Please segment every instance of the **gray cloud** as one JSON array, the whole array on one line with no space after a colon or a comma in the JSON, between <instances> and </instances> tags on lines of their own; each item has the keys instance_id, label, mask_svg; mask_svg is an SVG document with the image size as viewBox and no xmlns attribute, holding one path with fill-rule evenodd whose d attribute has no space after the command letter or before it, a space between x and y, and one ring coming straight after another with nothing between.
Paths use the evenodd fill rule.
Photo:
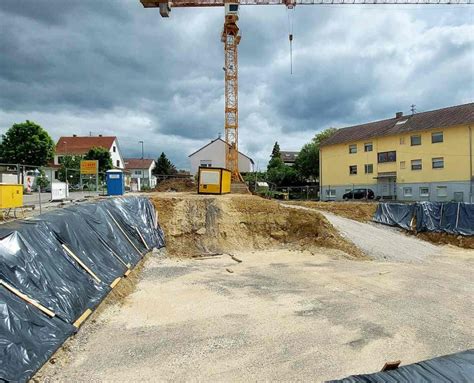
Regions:
<instances>
[{"instance_id":1,"label":"gray cloud","mask_svg":"<svg viewBox=\"0 0 474 383\"><path fill-rule=\"evenodd\" d=\"M147 152L155 158L163 150L181 167L187 167L187 155L223 131L223 49L220 39L223 17L223 9L173 9L171 19L162 19L156 10L142 8L139 1L53 0L46 1L4 0L0 2L0 130L5 131L12 123L30 118L40 123L56 138L63 134L117 134L126 155L140 155L136 140L145 139ZM417 104L420 111L471 101L474 88L473 7L397 7L373 6L318 7L300 6L294 11L294 74L290 76L287 11L282 7L242 7L240 21L243 38L239 48L241 148L263 164L276 139L285 149L298 149L318 131L330 126L342 126L392 116L397 109L407 111L411 103Z\"/></svg>"}]
</instances>

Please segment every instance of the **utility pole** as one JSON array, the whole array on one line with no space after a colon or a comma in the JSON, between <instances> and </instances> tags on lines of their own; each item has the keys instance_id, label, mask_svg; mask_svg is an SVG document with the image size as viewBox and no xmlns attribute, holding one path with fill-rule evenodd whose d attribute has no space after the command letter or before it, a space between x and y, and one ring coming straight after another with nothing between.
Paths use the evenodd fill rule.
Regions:
<instances>
[{"instance_id":1,"label":"utility pole","mask_svg":"<svg viewBox=\"0 0 474 383\"><path fill-rule=\"evenodd\" d=\"M413 116L416 112L416 105L414 104L412 104L410 109Z\"/></svg>"}]
</instances>

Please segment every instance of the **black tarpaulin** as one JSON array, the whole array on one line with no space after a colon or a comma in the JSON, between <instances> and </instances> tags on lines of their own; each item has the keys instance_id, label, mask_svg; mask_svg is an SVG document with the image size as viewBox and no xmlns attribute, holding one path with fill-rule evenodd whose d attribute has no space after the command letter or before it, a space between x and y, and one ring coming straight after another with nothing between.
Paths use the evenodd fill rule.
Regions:
<instances>
[{"instance_id":1,"label":"black tarpaulin","mask_svg":"<svg viewBox=\"0 0 474 383\"><path fill-rule=\"evenodd\" d=\"M98 202L75 205L47 213L31 220L10 222L0 226L0 279L15 289L53 312L55 316L51 318L34 306L21 299L0 284L0 381L13 381L23 382L30 378L36 371L75 329L71 324L88 309L94 309L111 289L109 284L118 277L122 277L127 269L126 260L133 266L153 247L164 247L163 234L159 226L155 228L155 211L150 201L143 197L126 197L115 201L111 199ZM139 250L135 248L117 226L118 220L124 233L129 233ZM144 233L149 249L144 246L138 233ZM100 283L92 276L90 271L99 278ZM63 248L64 243L74 256Z\"/></svg>"},{"instance_id":2,"label":"black tarpaulin","mask_svg":"<svg viewBox=\"0 0 474 383\"><path fill-rule=\"evenodd\" d=\"M330 381L327 383L401 383L452 382L472 382L474 379L474 349L466 351L436 358L401 367L394 370L364 375L356 375L343 379Z\"/></svg>"},{"instance_id":3,"label":"black tarpaulin","mask_svg":"<svg viewBox=\"0 0 474 383\"><path fill-rule=\"evenodd\" d=\"M86 220L79 212L69 209L70 210L61 209L44 215L40 218L63 245L64 244L103 282L110 285L117 277L123 276L127 268L124 264L120 262L110 248L103 243L99 238L98 234L88 225Z\"/></svg>"},{"instance_id":4,"label":"black tarpaulin","mask_svg":"<svg viewBox=\"0 0 474 383\"><path fill-rule=\"evenodd\" d=\"M411 204L391 203L380 203L373 218L373 221L410 230L411 217L415 218L417 232L441 232L458 235L474 235L474 204L469 203L443 202L425 202Z\"/></svg>"},{"instance_id":5,"label":"black tarpaulin","mask_svg":"<svg viewBox=\"0 0 474 383\"><path fill-rule=\"evenodd\" d=\"M399 203L379 203L375 214L372 221L392 226L396 226L401 227L407 230L410 229L412 220L414 215L414 205L405 204Z\"/></svg>"},{"instance_id":6,"label":"black tarpaulin","mask_svg":"<svg viewBox=\"0 0 474 383\"><path fill-rule=\"evenodd\" d=\"M49 318L36 308L26 303L0 285L0 380L4 381L19 382L27 381L48 359L74 331L74 327L57 318Z\"/></svg>"},{"instance_id":7,"label":"black tarpaulin","mask_svg":"<svg viewBox=\"0 0 474 383\"><path fill-rule=\"evenodd\" d=\"M11 231L3 225L0 226L0 235L4 238L0 240L0 278L25 294L36 299L40 303L54 312L61 318L70 323L74 322L87 308L94 308L111 289L102 284L98 284L67 255L59 242L48 230L44 223L39 222L35 224L23 223L16 227L16 231Z\"/></svg>"}]
</instances>

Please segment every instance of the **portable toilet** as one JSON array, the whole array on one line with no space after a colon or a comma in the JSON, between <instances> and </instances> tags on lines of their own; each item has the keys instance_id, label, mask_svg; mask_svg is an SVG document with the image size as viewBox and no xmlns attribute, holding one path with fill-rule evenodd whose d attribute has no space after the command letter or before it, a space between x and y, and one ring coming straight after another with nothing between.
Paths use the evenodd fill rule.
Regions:
<instances>
[{"instance_id":1,"label":"portable toilet","mask_svg":"<svg viewBox=\"0 0 474 383\"><path fill-rule=\"evenodd\" d=\"M198 194L223 194L230 193L231 185L231 172L228 170L223 168L205 167L200 167L198 174Z\"/></svg>"},{"instance_id":2,"label":"portable toilet","mask_svg":"<svg viewBox=\"0 0 474 383\"><path fill-rule=\"evenodd\" d=\"M106 172L106 177L107 193L109 196L116 195L123 195L125 191L125 184L124 175L122 170L116 169L111 169Z\"/></svg>"}]
</instances>

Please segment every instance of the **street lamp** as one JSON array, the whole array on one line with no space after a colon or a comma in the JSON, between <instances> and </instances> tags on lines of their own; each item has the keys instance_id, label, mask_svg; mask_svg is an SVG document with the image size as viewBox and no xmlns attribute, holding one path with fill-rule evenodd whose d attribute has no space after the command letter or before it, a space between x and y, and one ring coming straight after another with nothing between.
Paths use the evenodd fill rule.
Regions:
<instances>
[{"instance_id":1,"label":"street lamp","mask_svg":"<svg viewBox=\"0 0 474 383\"><path fill-rule=\"evenodd\" d=\"M143 161L144 157L144 141L139 141L139 142L141 145L142 153L141 158Z\"/></svg>"}]
</instances>

